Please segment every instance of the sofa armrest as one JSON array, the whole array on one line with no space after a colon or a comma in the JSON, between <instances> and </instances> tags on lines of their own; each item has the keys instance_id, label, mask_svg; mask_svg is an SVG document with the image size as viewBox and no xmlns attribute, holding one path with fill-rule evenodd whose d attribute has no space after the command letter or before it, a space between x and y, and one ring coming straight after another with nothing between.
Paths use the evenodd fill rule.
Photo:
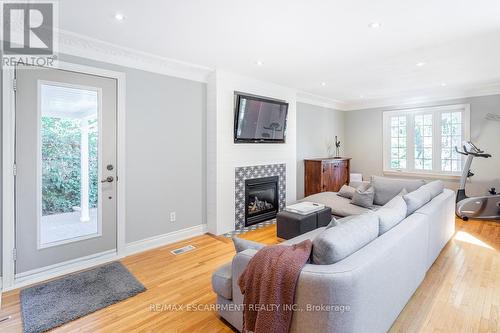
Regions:
<instances>
[{"instance_id":1,"label":"sofa armrest","mask_svg":"<svg viewBox=\"0 0 500 333\"><path fill-rule=\"evenodd\" d=\"M252 249L248 249L238 253L234 257L232 263L232 293L233 297L232 299L234 304L243 304L243 296L240 290L238 283L239 278L247 266L249 262L252 258L257 252L257 250Z\"/></svg>"}]
</instances>

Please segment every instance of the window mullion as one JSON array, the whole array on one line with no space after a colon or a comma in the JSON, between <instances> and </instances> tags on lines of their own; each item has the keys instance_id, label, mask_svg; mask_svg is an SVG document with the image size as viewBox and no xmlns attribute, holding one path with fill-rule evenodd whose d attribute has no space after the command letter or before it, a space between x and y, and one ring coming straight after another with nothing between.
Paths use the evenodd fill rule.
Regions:
<instances>
[{"instance_id":1,"label":"window mullion","mask_svg":"<svg viewBox=\"0 0 500 333\"><path fill-rule=\"evenodd\" d=\"M414 151L415 151L414 141L415 133L415 127L414 114L407 113L407 170L410 171L414 171L415 169L414 165L415 165L414 157L415 157Z\"/></svg>"},{"instance_id":2,"label":"window mullion","mask_svg":"<svg viewBox=\"0 0 500 333\"><path fill-rule=\"evenodd\" d=\"M441 111L437 111L433 113L433 172L437 173L441 172L441 153L442 149L441 138Z\"/></svg>"}]
</instances>

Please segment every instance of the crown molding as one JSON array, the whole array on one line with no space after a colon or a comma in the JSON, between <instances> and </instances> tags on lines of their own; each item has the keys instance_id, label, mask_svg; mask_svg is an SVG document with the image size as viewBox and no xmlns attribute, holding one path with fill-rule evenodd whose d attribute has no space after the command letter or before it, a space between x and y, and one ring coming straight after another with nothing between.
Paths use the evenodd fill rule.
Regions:
<instances>
[{"instance_id":1,"label":"crown molding","mask_svg":"<svg viewBox=\"0 0 500 333\"><path fill-rule=\"evenodd\" d=\"M358 100L346 103L345 111L349 111L366 109L390 107L397 107L420 104L439 102L447 100L456 100L475 97L494 95L500 94L500 83L493 84L486 84L473 87L450 88L446 90L442 89L438 92L421 91L410 96L380 98L368 100Z\"/></svg>"},{"instance_id":2,"label":"crown molding","mask_svg":"<svg viewBox=\"0 0 500 333\"><path fill-rule=\"evenodd\" d=\"M211 68L177 60L166 58L124 47L68 31L60 30L58 35L59 37L59 53L71 55L122 66L146 71L190 80L200 82L207 82L208 75L214 70Z\"/></svg>"},{"instance_id":3,"label":"crown molding","mask_svg":"<svg viewBox=\"0 0 500 333\"><path fill-rule=\"evenodd\" d=\"M348 104L344 103L344 102L326 97L313 94L301 91L297 91L297 102L328 108L337 110L342 111L346 110L348 108Z\"/></svg>"}]
</instances>

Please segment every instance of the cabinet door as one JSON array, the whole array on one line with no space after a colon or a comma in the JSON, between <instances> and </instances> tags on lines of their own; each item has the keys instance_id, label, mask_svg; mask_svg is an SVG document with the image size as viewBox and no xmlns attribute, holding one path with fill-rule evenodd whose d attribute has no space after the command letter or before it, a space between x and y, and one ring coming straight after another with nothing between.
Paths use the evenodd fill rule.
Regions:
<instances>
[{"instance_id":1,"label":"cabinet door","mask_svg":"<svg viewBox=\"0 0 500 333\"><path fill-rule=\"evenodd\" d=\"M323 162L322 173L322 192L328 191L329 192L335 192L336 184L337 183L336 176L337 167L335 163L330 161L325 161Z\"/></svg>"},{"instance_id":2,"label":"cabinet door","mask_svg":"<svg viewBox=\"0 0 500 333\"><path fill-rule=\"evenodd\" d=\"M343 161L327 161L323 163L323 186L322 190L332 192L338 192L342 186L348 182L349 173L347 161L341 160Z\"/></svg>"},{"instance_id":3,"label":"cabinet door","mask_svg":"<svg viewBox=\"0 0 500 333\"><path fill-rule=\"evenodd\" d=\"M304 179L305 183L304 190L304 194L306 197L310 195L318 193L323 191L322 187L321 174L321 161L305 161L305 175Z\"/></svg>"},{"instance_id":4,"label":"cabinet door","mask_svg":"<svg viewBox=\"0 0 500 333\"><path fill-rule=\"evenodd\" d=\"M343 161L339 161L339 162L336 168L336 182L335 186L336 190L334 191L339 191L342 186L349 183L349 162L345 160Z\"/></svg>"}]
</instances>

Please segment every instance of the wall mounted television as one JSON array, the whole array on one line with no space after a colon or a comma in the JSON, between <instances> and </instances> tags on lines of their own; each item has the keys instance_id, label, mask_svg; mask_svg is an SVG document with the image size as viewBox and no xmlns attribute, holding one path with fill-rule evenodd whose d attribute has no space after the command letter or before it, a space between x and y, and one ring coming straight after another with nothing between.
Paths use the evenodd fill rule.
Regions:
<instances>
[{"instance_id":1,"label":"wall mounted television","mask_svg":"<svg viewBox=\"0 0 500 333\"><path fill-rule=\"evenodd\" d=\"M288 107L288 103L285 101L235 92L234 143L285 143L286 133L286 126Z\"/></svg>"}]
</instances>

